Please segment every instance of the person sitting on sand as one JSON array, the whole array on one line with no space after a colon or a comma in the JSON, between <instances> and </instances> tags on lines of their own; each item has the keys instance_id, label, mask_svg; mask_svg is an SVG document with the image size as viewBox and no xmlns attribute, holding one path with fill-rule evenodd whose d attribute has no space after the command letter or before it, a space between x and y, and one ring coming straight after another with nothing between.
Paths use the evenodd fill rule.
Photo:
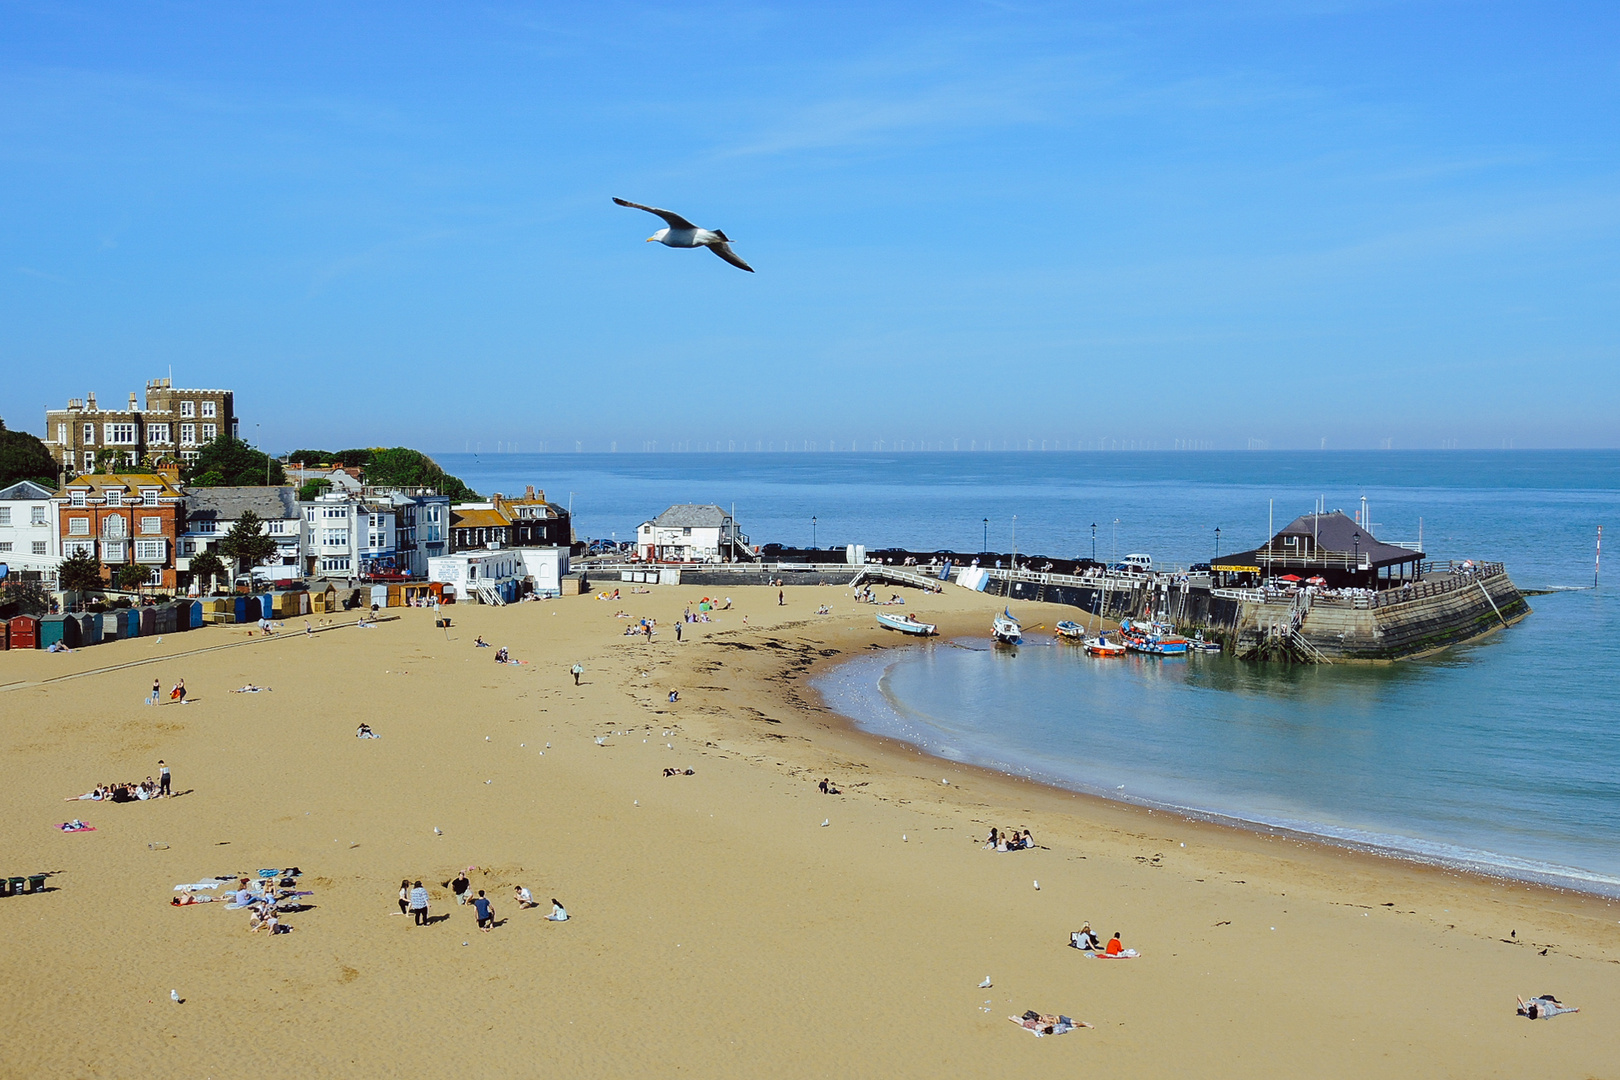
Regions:
<instances>
[{"instance_id":1,"label":"person sitting on sand","mask_svg":"<svg viewBox=\"0 0 1620 1080\"><path fill-rule=\"evenodd\" d=\"M997 828L992 827L988 837L983 846L984 850L995 850L999 836Z\"/></svg>"},{"instance_id":2,"label":"person sitting on sand","mask_svg":"<svg viewBox=\"0 0 1620 1080\"><path fill-rule=\"evenodd\" d=\"M822 794L837 795L842 793L828 778L824 778L818 786Z\"/></svg>"},{"instance_id":3,"label":"person sitting on sand","mask_svg":"<svg viewBox=\"0 0 1620 1080\"><path fill-rule=\"evenodd\" d=\"M508 662L509 658L508 650L503 646L497 650L494 658L496 663L504 664Z\"/></svg>"},{"instance_id":4,"label":"person sitting on sand","mask_svg":"<svg viewBox=\"0 0 1620 1080\"><path fill-rule=\"evenodd\" d=\"M1091 928L1089 922L1085 922L1081 930L1071 935L1071 944L1075 947L1084 951L1094 951L1099 948L1100 944L1095 933Z\"/></svg>"},{"instance_id":5,"label":"person sitting on sand","mask_svg":"<svg viewBox=\"0 0 1620 1080\"><path fill-rule=\"evenodd\" d=\"M1036 845L1029 831L1026 828L1023 832L1019 845L1020 849L1027 850L1033 849Z\"/></svg>"},{"instance_id":6,"label":"person sitting on sand","mask_svg":"<svg viewBox=\"0 0 1620 1080\"><path fill-rule=\"evenodd\" d=\"M491 647L488 643L484 641L481 636L476 637L474 645L478 648L486 648Z\"/></svg>"},{"instance_id":7,"label":"person sitting on sand","mask_svg":"<svg viewBox=\"0 0 1620 1080\"><path fill-rule=\"evenodd\" d=\"M679 698L679 693L675 690L671 690L668 695L668 703L676 703Z\"/></svg>"},{"instance_id":8,"label":"person sitting on sand","mask_svg":"<svg viewBox=\"0 0 1620 1080\"><path fill-rule=\"evenodd\" d=\"M1554 995L1545 994L1528 1001L1519 997L1517 1014L1533 1020L1548 1018L1565 1013L1576 1013L1581 1010L1577 1007L1563 1006Z\"/></svg>"},{"instance_id":9,"label":"person sitting on sand","mask_svg":"<svg viewBox=\"0 0 1620 1080\"><path fill-rule=\"evenodd\" d=\"M479 890L477 897L470 901L474 907L478 927L482 932L489 933L493 928L495 916L491 902L486 898L484 890Z\"/></svg>"},{"instance_id":10,"label":"person sitting on sand","mask_svg":"<svg viewBox=\"0 0 1620 1080\"><path fill-rule=\"evenodd\" d=\"M570 918L567 911L556 898L552 898L553 910L545 917L549 921L566 921Z\"/></svg>"},{"instance_id":11,"label":"person sitting on sand","mask_svg":"<svg viewBox=\"0 0 1620 1080\"><path fill-rule=\"evenodd\" d=\"M1113 936L1106 945L1105 954L1109 956L1119 956L1130 955L1134 956L1134 950L1129 951L1124 949L1121 939L1121 933L1116 931Z\"/></svg>"},{"instance_id":12,"label":"person sitting on sand","mask_svg":"<svg viewBox=\"0 0 1620 1080\"><path fill-rule=\"evenodd\" d=\"M375 739L380 738L369 726L369 724L363 722L357 727L356 737L363 739Z\"/></svg>"},{"instance_id":13,"label":"person sitting on sand","mask_svg":"<svg viewBox=\"0 0 1620 1080\"><path fill-rule=\"evenodd\" d=\"M521 909L527 909L539 906L533 901L531 892L525 887L520 884L514 886L516 901Z\"/></svg>"}]
</instances>

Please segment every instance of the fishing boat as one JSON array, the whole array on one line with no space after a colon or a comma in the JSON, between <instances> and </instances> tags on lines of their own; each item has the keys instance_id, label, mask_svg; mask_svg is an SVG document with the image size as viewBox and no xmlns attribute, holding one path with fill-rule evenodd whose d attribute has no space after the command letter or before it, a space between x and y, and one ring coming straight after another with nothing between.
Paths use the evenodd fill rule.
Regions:
<instances>
[{"instance_id":1,"label":"fishing boat","mask_svg":"<svg viewBox=\"0 0 1620 1080\"><path fill-rule=\"evenodd\" d=\"M1205 640L1201 629L1188 644L1189 651L1207 653L1220 653L1223 646L1218 642Z\"/></svg>"},{"instance_id":2,"label":"fishing boat","mask_svg":"<svg viewBox=\"0 0 1620 1080\"><path fill-rule=\"evenodd\" d=\"M923 622L910 614L901 615L886 613L878 613L876 617L878 624L884 628L915 636L931 636L937 633L937 625Z\"/></svg>"},{"instance_id":3,"label":"fishing boat","mask_svg":"<svg viewBox=\"0 0 1620 1080\"><path fill-rule=\"evenodd\" d=\"M1188 640L1174 633L1169 625L1154 621L1142 624L1127 620L1121 623L1120 636L1126 648L1134 652L1162 656L1185 656L1188 651Z\"/></svg>"},{"instance_id":4,"label":"fishing boat","mask_svg":"<svg viewBox=\"0 0 1620 1080\"><path fill-rule=\"evenodd\" d=\"M1079 623L1066 620L1057 623L1055 627L1055 635L1065 640L1079 644L1083 644L1085 640L1085 630Z\"/></svg>"},{"instance_id":5,"label":"fishing boat","mask_svg":"<svg viewBox=\"0 0 1620 1080\"><path fill-rule=\"evenodd\" d=\"M1004 609L1004 613L1000 616L995 617L992 626L992 637L997 643L1012 644L1018 644L1021 640L1022 628L1018 620L1011 615L1009 609Z\"/></svg>"},{"instance_id":6,"label":"fishing boat","mask_svg":"<svg viewBox=\"0 0 1620 1080\"><path fill-rule=\"evenodd\" d=\"M1113 657L1124 656L1127 651L1124 645L1117 641L1110 641L1104 634L1085 640L1084 646L1087 653L1094 656L1103 657Z\"/></svg>"}]
</instances>

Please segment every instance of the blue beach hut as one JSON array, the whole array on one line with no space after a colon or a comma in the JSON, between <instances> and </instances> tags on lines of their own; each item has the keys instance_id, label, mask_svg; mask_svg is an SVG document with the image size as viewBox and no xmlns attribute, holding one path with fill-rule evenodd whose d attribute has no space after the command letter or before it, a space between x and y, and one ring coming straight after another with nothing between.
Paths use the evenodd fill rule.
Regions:
<instances>
[{"instance_id":1,"label":"blue beach hut","mask_svg":"<svg viewBox=\"0 0 1620 1080\"><path fill-rule=\"evenodd\" d=\"M181 602L183 606L180 612L186 616L189 627L195 629L203 626L203 607L200 600L187 600Z\"/></svg>"},{"instance_id":2,"label":"blue beach hut","mask_svg":"<svg viewBox=\"0 0 1620 1080\"><path fill-rule=\"evenodd\" d=\"M77 648L80 643L80 624L75 616L67 614L57 614L43 617L39 622L38 647L44 650L55 644L60 643L68 648Z\"/></svg>"},{"instance_id":3,"label":"blue beach hut","mask_svg":"<svg viewBox=\"0 0 1620 1080\"><path fill-rule=\"evenodd\" d=\"M103 639L103 618L100 613L86 612L79 615L81 645L86 646L100 644Z\"/></svg>"},{"instance_id":4,"label":"blue beach hut","mask_svg":"<svg viewBox=\"0 0 1620 1080\"><path fill-rule=\"evenodd\" d=\"M176 628L174 608L170 605L166 604L157 606L154 610L154 632L161 635L174 632Z\"/></svg>"},{"instance_id":5,"label":"blue beach hut","mask_svg":"<svg viewBox=\"0 0 1620 1080\"><path fill-rule=\"evenodd\" d=\"M150 636L156 632L156 608L151 606L145 606L139 609L138 614L140 624L139 635L144 636Z\"/></svg>"}]
</instances>

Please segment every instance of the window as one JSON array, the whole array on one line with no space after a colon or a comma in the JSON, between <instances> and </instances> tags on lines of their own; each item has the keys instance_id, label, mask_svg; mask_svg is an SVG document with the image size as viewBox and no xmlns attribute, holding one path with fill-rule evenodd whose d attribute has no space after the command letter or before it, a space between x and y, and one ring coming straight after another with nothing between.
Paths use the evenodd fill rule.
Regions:
<instances>
[{"instance_id":1,"label":"window","mask_svg":"<svg viewBox=\"0 0 1620 1080\"><path fill-rule=\"evenodd\" d=\"M192 450L181 450L180 455L182 462L189 465L195 463L199 456L199 452Z\"/></svg>"},{"instance_id":2,"label":"window","mask_svg":"<svg viewBox=\"0 0 1620 1080\"><path fill-rule=\"evenodd\" d=\"M0 526L9 526L12 524L10 507L0 506Z\"/></svg>"},{"instance_id":3,"label":"window","mask_svg":"<svg viewBox=\"0 0 1620 1080\"><path fill-rule=\"evenodd\" d=\"M11 541L0 541L0 553L11 552L13 549L13 545Z\"/></svg>"},{"instance_id":4,"label":"window","mask_svg":"<svg viewBox=\"0 0 1620 1080\"><path fill-rule=\"evenodd\" d=\"M104 489L104 496L106 505L111 506L118 506L122 505L122 492L118 489Z\"/></svg>"},{"instance_id":5,"label":"window","mask_svg":"<svg viewBox=\"0 0 1620 1080\"><path fill-rule=\"evenodd\" d=\"M68 441L68 424L64 423L58 423L56 429L57 435L56 442L61 445L65 445Z\"/></svg>"},{"instance_id":6,"label":"window","mask_svg":"<svg viewBox=\"0 0 1620 1080\"><path fill-rule=\"evenodd\" d=\"M95 440L95 424L86 422L83 426L83 437L82 442L85 444L93 444Z\"/></svg>"},{"instance_id":7,"label":"window","mask_svg":"<svg viewBox=\"0 0 1620 1080\"><path fill-rule=\"evenodd\" d=\"M205 418L216 417L216 402L212 401L203 401L201 404L201 416Z\"/></svg>"},{"instance_id":8,"label":"window","mask_svg":"<svg viewBox=\"0 0 1620 1080\"><path fill-rule=\"evenodd\" d=\"M193 540L183 540L180 545L180 555L188 557L194 554L197 549L197 543Z\"/></svg>"},{"instance_id":9,"label":"window","mask_svg":"<svg viewBox=\"0 0 1620 1080\"><path fill-rule=\"evenodd\" d=\"M337 506L333 507L329 506L323 510L323 517L327 519L347 519L348 515L347 507L343 506Z\"/></svg>"},{"instance_id":10,"label":"window","mask_svg":"<svg viewBox=\"0 0 1620 1080\"><path fill-rule=\"evenodd\" d=\"M166 549L165 540L155 540L137 539L135 543L135 557L137 562L146 563L160 563L165 561Z\"/></svg>"},{"instance_id":11,"label":"window","mask_svg":"<svg viewBox=\"0 0 1620 1080\"><path fill-rule=\"evenodd\" d=\"M323 533L323 545L331 547L342 547L347 545L348 539L347 530L335 529L326 529Z\"/></svg>"},{"instance_id":12,"label":"window","mask_svg":"<svg viewBox=\"0 0 1620 1080\"><path fill-rule=\"evenodd\" d=\"M193 531L206 535L212 535L216 533L218 524L216 519L199 519L193 523Z\"/></svg>"},{"instance_id":13,"label":"window","mask_svg":"<svg viewBox=\"0 0 1620 1080\"><path fill-rule=\"evenodd\" d=\"M329 557L322 559L322 570L326 572L337 571L348 571L350 568L350 557Z\"/></svg>"},{"instance_id":14,"label":"window","mask_svg":"<svg viewBox=\"0 0 1620 1080\"><path fill-rule=\"evenodd\" d=\"M180 404L180 415L186 418L195 417L195 403L191 401L182 401Z\"/></svg>"},{"instance_id":15,"label":"window","mask_svg":"<svg viewBox=\"0 0 1620 1080\"><path fill-rule=\"evenodd\" d=\"M89 527L90 523L88 517L71 517L68 522L69 530L68 528L69 535L80 536L88 536L90 531Z\"/></svg>"},{"instance_id":16,"label":"window","mask_svg":"<svg viewBox=\"0 0 1620 1080\"><path fill-rule=\"evenodd\" d=\"M88 472L93 472L95 468L95 455L93 451L86 450L83 454L83 471Z\"/></svg>"},{"instance_id":17,"label":"window","mask_svg":"<svg viewBox=\"0 0 1620 1080\"><path fill-rule=\"evenodd\" d=\"M143 516L140 520L141 523L140 528L141 533L151 535L161 534L162 530L162 518L157 516Z\"/></svg>"},{"instance_id":18,"label":"window","mask_svg":"<svg viewBox=\"0 0 1620 1080\"><path fill-rule=\"evenodd\" d=\"M47 554L48 545L46 541L32 541L32 554L39 556L43 556Z\"/></svg>"},{"instance_id":19,"label":"window","mask_svg":"<svg viewBox=\"0 0 1620 1080\"><path fill-rule=\"evenodd\" d=\"M41 526L47 524L47 517L46 508L42 506L35 506L31 508L31 525Z\"/></svg>"},{"instance_id":20,"label":"window","mask_svg":"<svg viewBox=\"0 0 1620 1080\"><path fill-rule=\"evenodd\" d=\"M287 522L279 520L272 520L267 523L267 529L268 533L276 535L285 534Z\"/></svg>"},{"instance_id":21,"label":"window","mask_svg":"<svg viewBox=\"0 0 1620 1080\"><path fill-rule=\"evenodd\" d=\"M196 425L192 424L180 424L180 441L182 446L191 446L196 444Z\"/></svg>"},{"instance_id":22,"label":"window","mask_svg":"<svg viewBox=\"0 0 1620 1080\"><path fill-rule=\"evenodd\" d=\"M313 524L316 518L316 509L313 507L305 507L305 518L307 522Z\"/></svg>"},{"instance_id":23,"label":"window","mask_svg":"<svg viewBox=\"0 0 1620 1080\"><path fill-rule=\"evenodd\" d=\"M163 583L163 569L161 565L154 565L151 568L147 583L151 585L161 586Z\"/></svg>"},{"instance_id":24,"label":"window","mask_svg":"<svg viewBox=\"0 0 1620 1080\"><path fill-rule=\"evenodd\" d=\"M171 425L167 423L149 423L146 427L148 444L168 444L171 440Z\"/></svg>"},{"instance_id":25,"label":"window","mask_svg":"<svg viewBox=\"0 0 1620 1080\"><path fill-rule=\"evenodd\" d=\"M64 542L64 555L68 557L79 555L95 555L95 541L91 540L80 540Z\"/></svg>"},{"instance_id":26,"label":"window","mask_svg":"<svg viewBox=\"0 0 1620 1080\"><path fill-rule=\"evenodd\" d=\"M102 519L102 536L112 538L123 538L128 532L126 519L120 515L111 515Z\"/></svg>"},{"instance_id":27,"label":"window","mask_svg":"<svg viewBox=\"0 0 1620 1080\"><path fill-rule=\"evenodd\" d=\"M142 505L151 506L158 506L159 493L158 489L143 489L141 493L141 499Z\"/></svg>"},{"instance_id":28,"label":"window","mask_svg":"<svg viewBox=\"0 0 1620 1080\"><path fill-rule=\"evenodd\" d=\"M85 490L81 488L75 488L70 493L70 501L72 506L81 507L85 505Z\"/></svg>"},{"instance_id":29,"label":"window","mask_svg":"<svg viewBox=\"0 0 1620 1080\"><path fill-rule=\"evenodd\" d=\"M217 436L217 425L208 423L201 424L202 434L202 440L204 444L214 441Z\"/></svg>"},{"instance_id":30,"label":"window","mask_svg":"<svg viewBox=\"0 0 1620 1080\"><path fill-rule=\"evenodd\" d=\"M133 422L105 423L104 428L104 442L109 445L133 445L136 441L135 434L136 426Z\"/></svg>"},{"instance_id":31,"label":"window","mask_svg":"<svg viewBox=\"0 0 1620 1080\"><path fill-rule=\"evenodd\" d=\"M125 451L124 456L125 468L133 469L138 465L139 459L138 451Z\"/></svg>"}]
</instances>

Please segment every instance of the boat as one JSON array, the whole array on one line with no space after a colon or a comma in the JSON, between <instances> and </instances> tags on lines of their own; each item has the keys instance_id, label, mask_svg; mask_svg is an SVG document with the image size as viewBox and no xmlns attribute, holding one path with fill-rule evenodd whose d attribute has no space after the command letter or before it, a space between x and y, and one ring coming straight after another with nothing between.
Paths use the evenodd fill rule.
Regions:
<instances>
[{"instance_id":1,"label":"boat","mask_svg":"<svg viewBox=\"0 0 1620 1080\"><path fill-rule=\"evenodd\" d=\"M1201 629L1188 644L1188 651L1208 653L1221 653L1221 643L1204 639Z\"/></svg>"},{"instance_id":2,"label":"boat","mask_svg":"<svg viewBox=\"0 0 1620 1080\"><path fill-rule=\"evenodd\" d=\"M1020 622L1010 614L1010 610L1004 609L1004 613L1000 616L995 617L992 626L992 637L997 643L1012 644L1018 644L1021 640L1022 629Z\"/></svg>"},{"instance_id":3,"label":"boat","mask_svg":"<svg viewBox=\"0 0 1620 1080\"><path fill-rule=\"evenodd\" d=\"M1101 657L1115 657L1125 655L1127 651L1125 646L1117 641L1110 641L1105 634L1084 640L1084 648L1088 654Z\"/></svg>"},{"instance_id":4,"label":"boat","mask_svg":"<svg viewBox=\"0 0 1620 1080\"><path fill-rule=\"evenodd\" d=\"M1134 652L1162 656L1183 656L1188 653L1188 640L1176 634L1168 624L1152 621L1145 624L1136 623L1131 619L1121 623L1120 636L1126 648Z\"/></svg>"},{"instance_id":5,"label":"boat","mask_svg":"<svg viewBox=\"0 0 1620 1080\"><path fill-rule=\"evenodd\" d=\"M1055 629L1055 635L1063 639L1079 644L1083 644L1085 640L1085 629L1076 622L1065 620L1057 623Z\"/></svg>"},{"instance_id":6,"label":"boat","mask_svg":"<svg viewBox=\"0 0 1620 1080\"><path fill-rule=\"evenodd\" d=\"M885 628L916 636L931 636L937 633L937 624L923 623L912 614L900 615L879 612L876 616L878 624Z\"/></svg>"}]
</instances>

